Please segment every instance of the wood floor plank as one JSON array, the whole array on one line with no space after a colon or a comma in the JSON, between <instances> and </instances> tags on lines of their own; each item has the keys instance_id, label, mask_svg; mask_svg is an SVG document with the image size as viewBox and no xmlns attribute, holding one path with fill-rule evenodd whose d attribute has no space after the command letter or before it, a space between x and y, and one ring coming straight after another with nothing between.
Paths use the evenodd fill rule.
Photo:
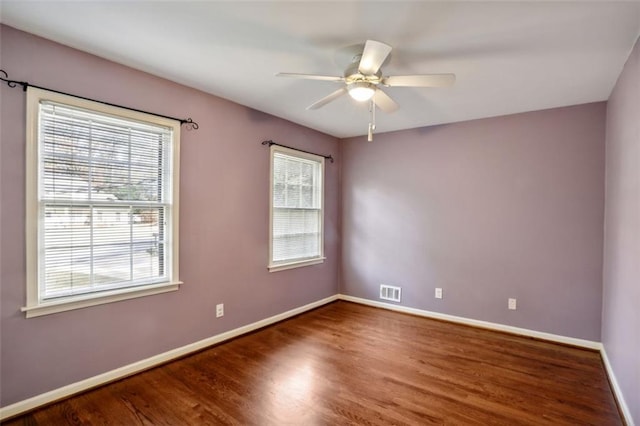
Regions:
<instances>
[{"instance_id":1,"label":"wood floor plank","mask_svg":"<svg viewBox=\"0 0 640 426\"><path fill-rule=\"evenodd\" d=\"M598 352L582 349L339 301L171 363L57 403L9 421L5 425L228 425L421 425L432 424L465 425L623 425Z\"/></svg>"}]
</instances>

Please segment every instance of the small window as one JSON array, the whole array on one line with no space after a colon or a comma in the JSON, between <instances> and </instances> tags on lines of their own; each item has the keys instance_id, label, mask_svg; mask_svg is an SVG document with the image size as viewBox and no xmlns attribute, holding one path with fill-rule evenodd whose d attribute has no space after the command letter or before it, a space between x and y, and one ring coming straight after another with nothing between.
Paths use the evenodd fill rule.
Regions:
<instances>
[{"instance_id":1,"label":"small window","mask_svg":"<svg viewBox=\"0 0 640 426\"><path fill-rule=\"evenodd\" d=\"M323 240L323 196L324 158L316 155L304 153L278 146L271 145L271 188L270 247L269 270L274 271L320 263L324 261Z\"/></svg>"},{"instance_id":2,"label":"small window","mask_svg":"<svg viewBox=\"0 0 640 426\"><path fill-rule=\"evenodd\" d=\"M178 179L180 122L29 87L27 97L27 303L23 309L28 317L36 316L178 289Z\"/></svg>"}]
</instances>

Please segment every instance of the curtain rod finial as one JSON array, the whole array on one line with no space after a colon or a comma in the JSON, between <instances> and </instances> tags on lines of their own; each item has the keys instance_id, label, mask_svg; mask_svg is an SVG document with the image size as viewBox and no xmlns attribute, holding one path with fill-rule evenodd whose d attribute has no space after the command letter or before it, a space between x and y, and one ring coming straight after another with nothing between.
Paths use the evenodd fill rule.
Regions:
<instances>
[{"instance_id":1,"label":"curtain rod finial","mask_svg":"<svg viewBox=\"0 0 640 426\"><path fill-rule=\"evenodd\" d=\"M198 123L194 122L191 118L187 118L187 119L180 120L180 121L182 125L186 125L186 129L190 131L191 130L197 130L200 128L199 127Z\"/></svg>"},{"instance_id":2,"label":"curtain rod finial","mask_svg":"<svg viewBox=\"0 0 640 426\"><path fill-rule=\"evenodd\" d=\"M29 83L9 79L7 72L1 69L0 70L0 74L3 74L0 76L0 80L6 83L9 87L14 88L18 85L21 85L24 91L26 92L27 88L29 85Z\"/></svg>"}]
</instances>

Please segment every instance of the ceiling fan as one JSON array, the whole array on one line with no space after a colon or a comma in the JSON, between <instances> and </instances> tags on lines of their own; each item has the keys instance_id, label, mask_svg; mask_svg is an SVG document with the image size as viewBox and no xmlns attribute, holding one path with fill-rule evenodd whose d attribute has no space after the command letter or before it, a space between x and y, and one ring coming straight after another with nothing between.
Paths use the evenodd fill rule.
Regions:
<instances>
[{"instance_id":1,"label":"ceiling fan","mask_svg":"<svg viewBox=\"0 0 640 426\"><path fill-rule=\"evenodd\" d=\"M392 87L445 87L453 85L455 81L455 74L435 74L413 75L383 76L381 67L390 54L392 47L379 41L367 40L362 53L355 56L352 62L346 69L343 76L333 76L291 73L278 73L277 76L304 79L328 81L344 83L344 86L307 107L308 110L318 109L347 93L357 101L364 102L370 100L384 112L391 113L398 109L398 104L382 90L379 86Z\"/></svg>"},{"instance_id":2,"label":"ceiling fan","mask_svg":"<svg viewBox=\"0 0 640 426\"><path fill-rule=\"evenodd\" d=\"M355 100L361 102L370 101L371 120L369 124L368 135L368 140L372 141L375 124L375 105L388 114L398 110L398 104L382 90L379 86L392 87L445 87L453 85L455 81L455 74L433 74L413 75L383 76L381 68L391 53L392 47L379 41L367 40L361 53L356 54L344 72L344 76L333 76L291 73L278 73L277 76L313 80L330 81L344 84L342 87L307 107L307 111L320 108L347 93Z\"/></svg>"}]
</instances>

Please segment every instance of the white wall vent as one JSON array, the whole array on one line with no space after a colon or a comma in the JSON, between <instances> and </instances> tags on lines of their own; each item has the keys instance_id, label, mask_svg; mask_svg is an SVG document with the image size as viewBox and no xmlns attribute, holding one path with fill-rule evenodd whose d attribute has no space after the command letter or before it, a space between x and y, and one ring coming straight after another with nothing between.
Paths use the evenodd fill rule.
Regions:
<instances>
[{"instance_id":1,"label":"white wall vent","mask_svg":"<svg viewBox=\"0 0 640 426\"><path fill-rule=\"evenodd\" d=\"M399 287L384 285L380 285L380 299L392 301L397 302L401 302L401 288Z\"/></svg>"}]
</instances>

